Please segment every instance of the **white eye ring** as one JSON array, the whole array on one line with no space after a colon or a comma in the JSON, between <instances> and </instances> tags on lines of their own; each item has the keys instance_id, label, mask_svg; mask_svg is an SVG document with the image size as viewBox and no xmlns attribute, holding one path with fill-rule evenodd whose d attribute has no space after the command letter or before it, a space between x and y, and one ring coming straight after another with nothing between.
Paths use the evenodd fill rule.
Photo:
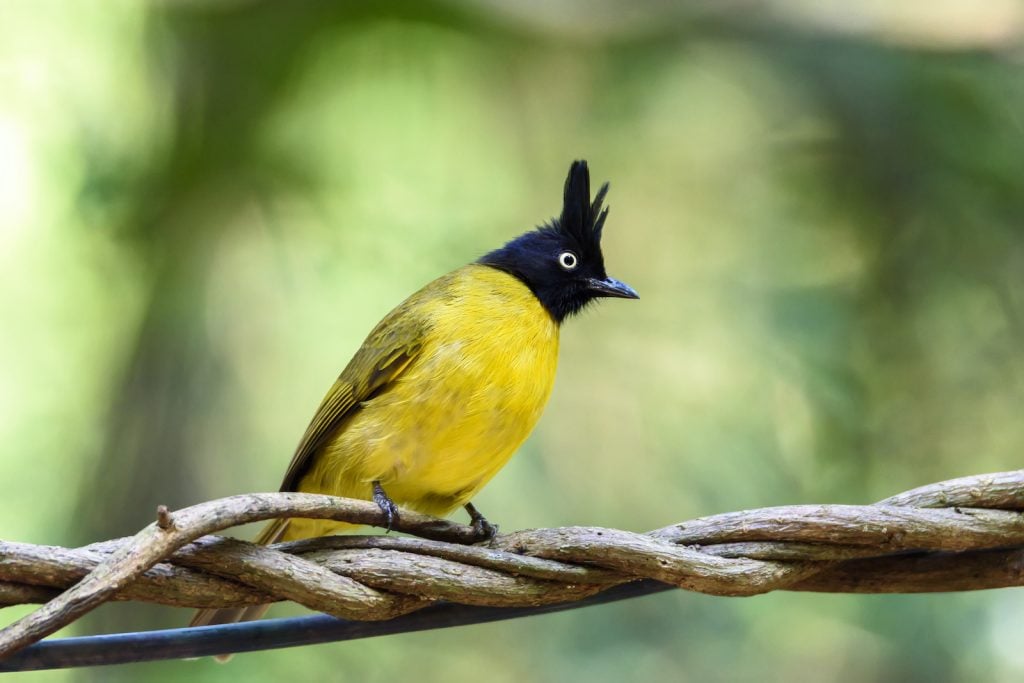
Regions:
<instances>
[{"instance_id":1,"label":"white eye ring","mask_svg":"<svg viewBox=\"0 0 1024 683\"><path fill-rule=\"evenodd\" d=\"M576 268L578 264L578 257L571 251L564 251L558 255L558 261L561 267L566 270L572 270Z\"/></svg>"}]
</instances>

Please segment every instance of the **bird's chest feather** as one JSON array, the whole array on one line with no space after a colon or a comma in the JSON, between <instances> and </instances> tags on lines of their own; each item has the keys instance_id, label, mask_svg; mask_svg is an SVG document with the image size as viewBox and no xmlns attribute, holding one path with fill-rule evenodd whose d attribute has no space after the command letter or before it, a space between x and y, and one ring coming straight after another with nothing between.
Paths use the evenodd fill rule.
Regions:
<instances>
[{"instance_id":1,"label":"bird's chest feather","mask_svg":"<svg viewBox=\"0 0 1024 683\"><path fill-rule=\"evenodd\" d=\"M483 283L470 277L454 282L444 296L436 297L422 310L430 325L419 357L386 392L365 403L348 431L362 469L383 481L392 498L412 503L418 498L453 496L452 504L461 504L497 472L532 431L550 395L556 371L558 350L558 327L528 289L509 275L487 268Z\"/></svg>"},{"instance_id":2,"label":"bird's chest feather","mask_svg":"<svg viewBox=\"0 0 1024 683\"><path fill-rule=\"evenodd\" d=\"M409 377L409 399L421 402L425 419L421 427L423 439L438 441L440 447L446 439L476 439L513 440L517 445L533 427L549 397L556 370L558 342L557 329L516 310L503 310L500 315L490 315L484 321L460 328L464 335L457 340L441 342L427 349L422 362ZM522 438L514 439L522 431Z\"/></svg>"}]
</instances>

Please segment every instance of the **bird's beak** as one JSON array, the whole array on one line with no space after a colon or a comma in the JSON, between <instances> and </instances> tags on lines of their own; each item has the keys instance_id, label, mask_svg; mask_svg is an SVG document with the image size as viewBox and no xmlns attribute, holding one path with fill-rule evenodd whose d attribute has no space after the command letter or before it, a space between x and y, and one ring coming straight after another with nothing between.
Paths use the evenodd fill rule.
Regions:
<instances>
[{"instance_id":1,"label":"bird's beak","mask_svg":"<svg viewBox=\"0 0 1024 683\"><path fill-rule=\"evenodd\" d=\"M639 299L638 293L628 285L620 281L610 277L602 279L591 278L587 280L588 289L594 296L601 297L610 297L630 299Z\"/></svg>"}]
</instances>

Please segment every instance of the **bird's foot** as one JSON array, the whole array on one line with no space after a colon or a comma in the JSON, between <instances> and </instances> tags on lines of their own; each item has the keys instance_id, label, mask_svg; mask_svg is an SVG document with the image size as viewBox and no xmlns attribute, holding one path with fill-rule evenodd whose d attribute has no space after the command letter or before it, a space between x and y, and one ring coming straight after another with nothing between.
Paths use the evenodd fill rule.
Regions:
<instances>
[{"instance_id":1,"label":"bird's foot","mask_svg":"<svg viewBox=\"0 0 1024 683\"><path fill-rule=\"evenodd\" d=\"M384 490L379 481L373 481L373 500L378 506L384 514L386 522L386 532L390 532L394 521L399 515L397 507Z\"/></svg>"},{"instance_id":2,"label":"bird's foot","mask_svg":"<svg viewBox=\"0 0 1024 683\"><path fill-rule=\"evenodd\" d=\"M471 519L471 524L477 536L482 540L491 540L498 534L498 526L489 522L475 507L472 503L466 503L465 508Z\"/></svg>"}]
</instances>

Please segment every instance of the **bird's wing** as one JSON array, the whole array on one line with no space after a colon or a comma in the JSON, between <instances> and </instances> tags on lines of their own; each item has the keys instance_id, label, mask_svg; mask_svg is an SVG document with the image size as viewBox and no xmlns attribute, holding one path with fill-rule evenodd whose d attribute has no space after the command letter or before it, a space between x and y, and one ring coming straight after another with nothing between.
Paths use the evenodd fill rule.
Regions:
<instances>
[{"instance_id":1,"label":"bird's wing","mask_svg":"<svg viewBox=\"0 0 1024 683\"><path fill-rule=\"evenodd\" d=\"M384 391L420 354L427 325L413 314L407 302L387 315L374 329L326 395L299 443L281 486L281 491L294 491L308 467L314 454L335 431L346 417L359 409L361 403Z\"/></svg>"}]
</instances>

